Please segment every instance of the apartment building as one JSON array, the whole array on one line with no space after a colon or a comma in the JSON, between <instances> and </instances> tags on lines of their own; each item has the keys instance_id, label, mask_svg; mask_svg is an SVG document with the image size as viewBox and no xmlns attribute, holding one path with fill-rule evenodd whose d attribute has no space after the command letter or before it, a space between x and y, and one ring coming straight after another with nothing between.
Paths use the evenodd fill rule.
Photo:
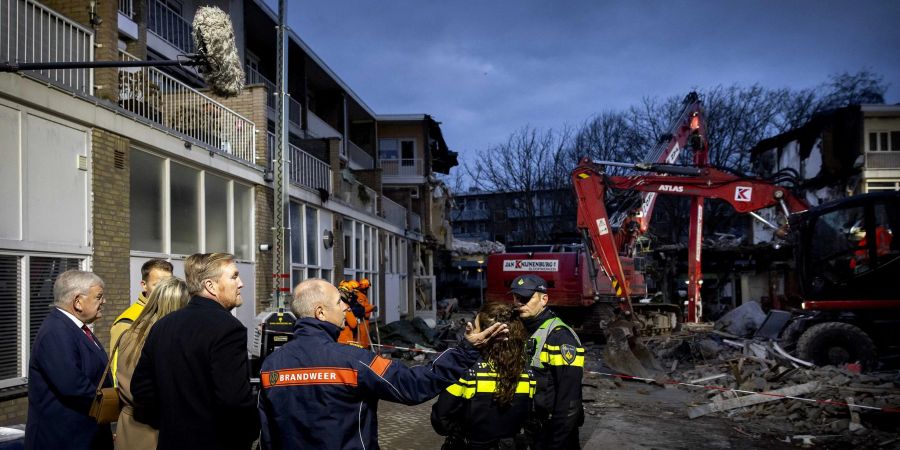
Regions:
<instances>
[{"instance_id":1,"label":"apartment building","mask_svg":"<svg viewBox=\"0 0 900 450\"><path fill-rule=\"evenodd\" d=\"M261 0L121 0L117 2L76 0L0 0L0 61L37 62L62 61L171 60L193 52L190 21L199 5L215 4L231 15L241 58L245 65L247 87L236 98L219 98L209 92L197 71L187 66L51 70L0 74L0 202L4 210L0 225L0 425L24 422L30 346L52 300L52 286L57 274L72 267L93 270L106 280L104 317L95 324L95 333L107 346L110 322L138 296L141 264L151 258L168 258L181 276L185 257L196 252L228 251L236 255L242 278L244 304L234 314L252 330L256 315L273 306L273 257L260 245L273 243L272 157L275 139L276 14ZM367 277L373 282L369 298L379 306L380 320L395 320L403 316L434 314L434 288L431 252L447 240L440 186L431 175L456 165L435 120L427 115L379 116L292 31L288 43L289 141L289 241L290 285L315 276L331 280ZM392 179L386 172L397 175L408 159L413 160L413 178ZM414 138L413 153L399 153L389 147L407 149L406 138Z\"/></svg>"}]
</instances>

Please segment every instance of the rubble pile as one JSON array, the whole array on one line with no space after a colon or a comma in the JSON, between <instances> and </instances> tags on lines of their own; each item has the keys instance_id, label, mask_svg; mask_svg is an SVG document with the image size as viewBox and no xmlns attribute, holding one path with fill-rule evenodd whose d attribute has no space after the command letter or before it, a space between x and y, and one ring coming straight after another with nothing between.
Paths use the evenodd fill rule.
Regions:
<instances>
[{"instance_id":1,"label":"rubble pile","mask_svg":"<svg viewBox=\"0 0 900 450\"><path fill-rule=\"evenodd\" d=\"M757 432L786 436L791 443L809 445L900 446L900 371L860 374L856 367L806 367L775 350L771 343L737 338L726 338L715 332L683 333L645 342L659 359L660 365L667 369L672 380L707 389L708 403L689 406L688 415L692 418L718 413L738 422L747 422L744 428L755 428Z\"/></svg>"}]
</instances>

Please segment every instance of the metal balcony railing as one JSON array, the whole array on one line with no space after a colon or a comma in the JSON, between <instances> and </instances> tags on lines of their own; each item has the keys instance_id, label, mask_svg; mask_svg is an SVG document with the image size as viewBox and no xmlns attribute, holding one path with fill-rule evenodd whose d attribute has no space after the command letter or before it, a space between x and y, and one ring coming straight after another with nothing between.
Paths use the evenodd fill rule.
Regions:
<instances>
[{"instance_id":1,"label":"metal balcony railing","mask_svg":"<svg viewBox=\"0 0 900 450\"><path fill-rule=\"evenodd\" d=\"M276 105L276 84L268 79L255 69L249 66L245 66L246 82L248 84L262 84L266 87L267 91L266 103L268 108L275 111Z\"/></svg>"},{"instance_id":2,"label":"metal balcony railing","mask_svg":"<svg viewBox=\"0 0 900 450\"><path fill-rule=\"evenodd\" d=\"M382 205L384 218L389 222L403 229L407 228L407 209L386 197L382 197Z\"/></svg>"},{"instance_id":3,"label":"metal balcony railing","mask_svg":"<svg viewBox=\"0 0 900 450\"><path fill-rule=\"evenodd\" d=\"M130 18L134 18L134 13L133 0L118 0L118 11L124 15Z\"/></svg>"},{"instance_id":4,"label":"metal balcony railing","mask_svg":"<svg viewBox=\"0 0 900 450\"><path fill-rule=\"evenodd\" d=\"M170 44L186 53L194 53L194 45L192 35L192 27L190 22L164 4L158 0L148 0L148 11L147 24L148 30L152 32Z\"/></svg>"},{"instance_id":5,"label":"metal balcony railing","mask_svg":"<svg viewBox=\"0 0 900 450\"><path fill-rule=\"evenodd\" d=\"M324 189L331 193L331 173L329 165L296 146L289 144L290 153L289 178L291 183L307 187L313 189Z\"/></svg>"},{"instance_id":6,"label":"metal balcony railing","mask_svg":"<svg viewBox=\"0 0 900 450\"><path fill-rule=\"evenodd\" d=\"M92 31L68 19L62 15L32 0L0 0L0 61L24 63L71 61L93 61L94 35ZM90 95L93 94L93 71L89 69L67 69L63 70L45 70L23 72L30 76L51 82L72 90Z\"/></svg>"},{"instance_id":7,"label":"metal balcony railing","mask_svg":"<svg viewBox=\"0 0 900 450\"><path fill-rule=\"evenodd\" d=\"M288 97L289 107L288 114L288 118L290 122L299 127L302 127L302 107L301 103L296 100L292 97Z\"/></svg>"},{"instance_id":8,"label":"metal balcony railing","mask_svg":"<svg viewBox=\"0 0 900 450\"><path fill-rule=\"evenodd\" d=\"M348 139L347 140L347 147L349 150L349 161L363 169L370 169L374 168L374 158L364 150Z\"/></svg>"},{"instance_id":9,"label":"metal balcony railing","mask_svg":"<svg viewBox=\"0 0 900 450\"><path fill-rule=\"evenodd\" d=\"M380 159L380 161L384 176L424 176L424 171L423 160L419 159Z\"/></svg>"},{"instance_id":10,"label":"metal balcony railing","mask_svg":"<svg viewBox=\"0 0 900 450\"><path fill-rule=\"evenodd\" d=\"M254 123L209 97L167 74L153 67L119 68L119 105L129 111L143 118L185 135L206 146L255 164L255 138L256 127ZM126 52L120 51L121 60L133 60L138 59Z\"/></svg>"}]
</instances>

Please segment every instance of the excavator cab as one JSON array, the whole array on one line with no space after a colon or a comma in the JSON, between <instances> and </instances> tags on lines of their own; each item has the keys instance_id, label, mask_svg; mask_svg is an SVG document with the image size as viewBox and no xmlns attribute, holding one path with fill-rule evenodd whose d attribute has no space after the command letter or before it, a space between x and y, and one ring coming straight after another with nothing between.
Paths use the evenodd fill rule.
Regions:
<instances>
[{"instance_id":1,"label":"excavator cab","mask_svg":"<svg viewBox=\"0 0 900 450\"><path fill-rule=\"evenodd\" d=\"M804 298L819 300L854 298L869 299L894 298L897 294L886 288L900 273L900 241L894 239L894 230L900 230L900 193L892 192L855 196L826 204L798 216L791 227L795 234L799 275L804 288Z\"/></svg>"},{"instance_id":2,"label":"excavator cab","mask_svg":"<svg viewBox=\"0 0 900 450\"><path fill-rule=\"evenodd\" d=\"M877 366L878 362L900 355L900 338L895 331L900 324L900 295L894 287L900 273L900 244L892 234L900 229L900 192L886 192L854 196L823 205L791 218L791 229L795 239L796 265L803 299L802 310L785 331L783 338L788 345L796 344L796 353L802 359L821 365L837 365L859 361L866 371Z\"/></svg>"}]
</instances>

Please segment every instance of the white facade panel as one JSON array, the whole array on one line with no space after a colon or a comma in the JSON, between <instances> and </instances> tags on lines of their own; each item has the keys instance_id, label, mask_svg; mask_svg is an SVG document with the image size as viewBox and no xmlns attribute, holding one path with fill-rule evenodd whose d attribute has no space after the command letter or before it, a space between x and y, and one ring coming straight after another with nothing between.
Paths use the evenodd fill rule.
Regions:
<instances>
[{"instance_id":1,"label":"white facade panel","mask_svg":"<svg viewBox=\"0 0 900 450\"><path fill-rule=\"evenodd\" d=\"M401 297L401 292L407 288L401 284L401 274L385 274L385 297L384 302L385 308L384 315L385 323L390 323L399 320L401 311L400 301Z\"/></svg>"},{"instance_id":2,"label":"white facade panel","mask_svg":"<svg viewBox=\"0 0 900 450\"><path fill-rule=\"evenodd\" d=\"M32 115L26 115L25 123L23 179L24 203L27 207L24 219L25 240L82 246L87 245L89 171L79 169L79 156L89 158L88 132ZM90 166L86 158L84 169Z\"/></svg>"},{"instance_id":3,"label":"white facade panel","mask_svg":"<svg viewBox=\"0 0 900 450\"><path fill-rule=\"evenodd\" d=\"M20 111L0 104L0 203L4 212L0 216L0 239L21 240L22 236L21 180Z\"/></svg>"}]
</instances>

